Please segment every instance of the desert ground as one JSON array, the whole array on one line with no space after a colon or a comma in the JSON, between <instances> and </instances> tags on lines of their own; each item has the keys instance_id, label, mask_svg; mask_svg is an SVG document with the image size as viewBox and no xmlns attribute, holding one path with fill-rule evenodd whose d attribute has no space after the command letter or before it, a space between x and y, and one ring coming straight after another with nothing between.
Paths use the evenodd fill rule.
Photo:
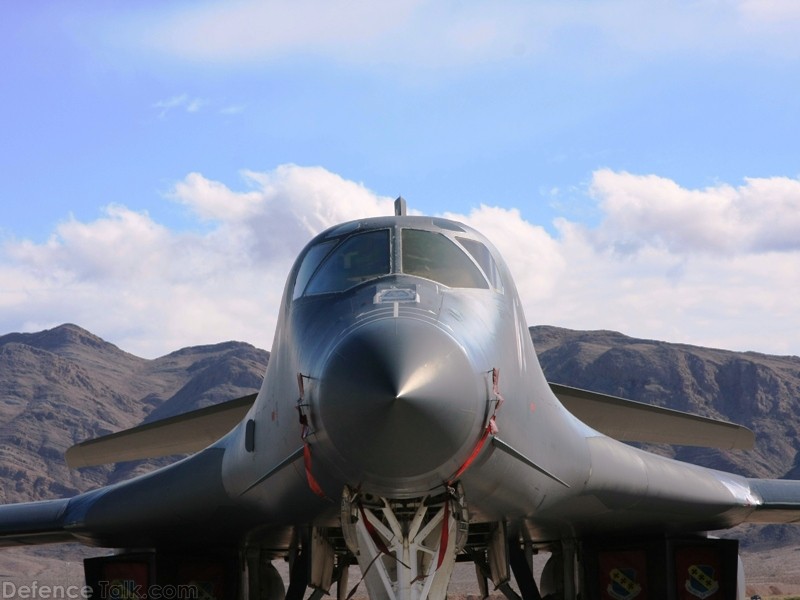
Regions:
<instances>
[{"instance_id":1,"label":"desert ground","mask_svg":"<svg viewBox=\"0 0 800 600\"><path fill-rule=\"evenodd\" d=\"M85 548L75 545L38 548L9 548L0 550L0 586L9 581L16 586L30 586L34 581L39 586L46 585L83 586L83 570L82 561L84 557L103 555L103 550ZM800 598L800 545L769 550L742 553L746 576L747 595L760 594L763 600ZM478 591L473 565L464 563L457 565L447 596L452 600L478 599ZM546 554L535 557L534 562L537 572L541 571L547 558ZM352 588L360 579L357 569L353 568L349 579ZM366 599L366 591L362 583L354 598ZM286 579L289 570L281 563L279 569ZM504 598L498 591L490 595L494 599Z\"/></svg>"}]
</instances>

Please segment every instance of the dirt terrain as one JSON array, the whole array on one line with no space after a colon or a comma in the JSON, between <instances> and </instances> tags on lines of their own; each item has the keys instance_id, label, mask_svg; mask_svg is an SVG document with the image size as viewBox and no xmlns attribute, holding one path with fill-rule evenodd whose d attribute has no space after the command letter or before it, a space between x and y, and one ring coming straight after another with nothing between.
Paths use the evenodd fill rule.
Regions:
<instances>
[{"instance_id":1,"label":"dirt terrain","mask_svg":"<svg viewBox=\"0 0 800 600\"><path fill-rule=\"evenodd\" d=\"M76 545L62 545L49 548L10 548L0 550L0 585L6 580L18 586L31 585L35 580L40 585L83 586L83 572L82 561L84 557L101 555L106 551L86 548ZM746 575L747 595L759 594L763 599L800 597L800 545L756 552L743 552L742 557ZM470 564L462 563L457 565L448 592L448 597L452 600L472 598L477 599L479 594L475 576L474 567ZM534 558L537 577L546 562L547 554ZM356 568L352 568L349 579L350 589L358 583L360 575ZM279 569L288 585L288 569L284 563L279 563ZM365 589L362 584L353 598L366 598ZM492 598L504 598L501 594L494 592Z\"/></svg>"}]
</instances>

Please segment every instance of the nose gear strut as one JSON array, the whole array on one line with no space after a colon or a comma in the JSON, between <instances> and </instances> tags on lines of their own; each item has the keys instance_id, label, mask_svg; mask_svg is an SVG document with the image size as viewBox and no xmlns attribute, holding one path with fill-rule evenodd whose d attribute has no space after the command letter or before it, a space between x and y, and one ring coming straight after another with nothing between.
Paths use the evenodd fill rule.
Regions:
<instances>
[{"instance_id":1,"label":"nose gear strut","mask_svg":"<svg viewBox=\"0 0 800 600\"><path fill-rule=\"evenodd\" d=\"M468 527L468 515L462 488L458 483L437 496L428 496L411 500L392 500L358 493L345 486L342 497L341 516L342 531L349 549L357 558L370 598L384 598L390 600L444 600L457 555L466 543Z\"/></svg>"}]
</instances>

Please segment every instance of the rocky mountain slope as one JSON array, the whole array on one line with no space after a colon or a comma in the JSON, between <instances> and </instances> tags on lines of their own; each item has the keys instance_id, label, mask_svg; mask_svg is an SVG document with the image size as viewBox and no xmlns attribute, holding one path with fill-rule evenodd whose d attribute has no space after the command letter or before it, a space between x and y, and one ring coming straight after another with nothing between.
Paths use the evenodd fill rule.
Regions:
<instances>
[{"instance_id":1,"label":"rocky mountain slope","mask_svg":"<svg viewBox=\"0 0 800 600\"><path fill-rule=\"evenodd\" d=\"M575 331L545 326L531 328L532 337L544 371L549 380L706 416L733 421L747 426L757 434L755 451L712 452L704 449L676 447L647 448L679 459L754 477L793 477L798 475L800 440L800 358L793 356L772 356L751 352L737 352L632 338L612 331Z\"/></svg>"},{"instance_id":2,"label":"rocky mountain slope","mask_svg":"<svg viewBox=\"0 0 800 600\"><path fill-rule=\"evenodd\" d=\"M755 449L747 451L725 451L701 448L658 445L643 445L647 450L689 462L753 477L800 479L800 356L773 356L752 352L737 352L634 338L612 331L576 331L546 326L531 327L531 334L545 375L552 381L742 424L756 433ZM743 526L724 535L741 538L744 548L767 548L790 544L800 544L800 527L770 525L766 526Z\"/></svg>"},{"instance_id":3,"label":"rocky mountain slope","mask_svg":"<svg viewBox=\"0 0 800 600\"><path fill-rule=\"evenodd\" d=\"M133 475L149 465L126 463L115 466L95 467L76 471L68 469L63 458L66 449L77 442L134 426L148 419L159 418L248 394L260 387L269 353L246 344L233 342L183 349L154 360L146 360L127 353L75 325L68 324L46 331L29 334L14 333L0 337L0 476L4 482L0 489L0 502L4 503L67 496Z\"/></svg>"},{"instance_id":4,"label":"rocky mountain slope","mask_svg":"<svg viewBox=\"0 0 800 600\"><path fill-rule=\"evenodd\" d=\"M243 343L233 342L182 349L152 361L136 357L76 326L69 324L38 333L0 335L0 503L67 496L128 477L160 463L131 463L70 471L62 457L68 446L83 440L251 393L259 388L270 353ZM553 381L744 424L757 432L756 450L725 452L683 447L652 446L650 450L685 460L750 476L800 478L800 358L734 352L632 338L610 331L574 331L541 325L530 330L546 376ZM799 528L761 528L749 538L766 545L800 540Z\"/></svg>"}]
</instances>

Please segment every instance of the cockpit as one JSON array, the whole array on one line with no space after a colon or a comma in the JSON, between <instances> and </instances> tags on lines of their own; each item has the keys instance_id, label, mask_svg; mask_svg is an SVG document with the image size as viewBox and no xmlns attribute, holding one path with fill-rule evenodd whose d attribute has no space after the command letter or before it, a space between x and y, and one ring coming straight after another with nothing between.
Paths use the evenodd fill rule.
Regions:
<instances>
[{"instance_id":1,"label":"cockpit","mask_svg":"<svg viewBox=\"0 0 800 600\"><path fill-rule=\"evenodd\" d=\"M488 248L480 241L470 238L464 230L462 235L455 231L455 224L446 222L449 226L445 232L402 226L350 231L337 228L309 248L302 259L294 285L293 298L345 291L364 282L391 274L402 274L424 278L452 288L467 288L493 290L502 293L503 288L498 267Z\"/></svg>"}]
</instances>

